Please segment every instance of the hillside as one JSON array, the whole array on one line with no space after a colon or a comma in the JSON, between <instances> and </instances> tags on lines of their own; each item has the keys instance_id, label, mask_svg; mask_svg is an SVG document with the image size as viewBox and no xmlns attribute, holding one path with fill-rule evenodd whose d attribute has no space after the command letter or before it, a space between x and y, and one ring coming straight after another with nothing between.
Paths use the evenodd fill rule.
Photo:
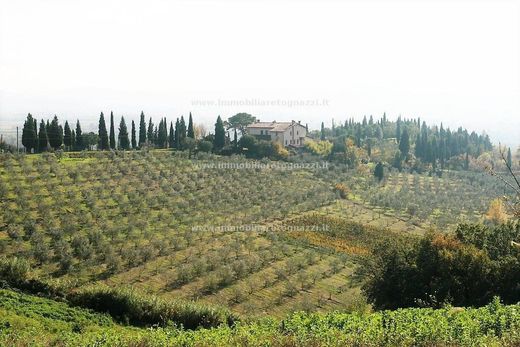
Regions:
<instances>
[{"instance_id":1,"label":"hillside","mask_svg":"<svg viewBox=\"0 0 520 347\"><path fill-rule=\"evenodd\" d=\"M310 346L314 345L333 346L423 346L442 345L473 346L477 345L496 346L516 346L520 341L520 305L505 306L495 302L478 309L403 309L395 311L384 311L372 314L346 313L308 314L300 312L287 316L283 320L267 319L237 324L233 327L222 326L214 329L184 330L171 327L146 329L120 325L107 315L69 306L67 304L0 289L0 344L6 346L57 346L170 346L174 345L193 346Z\"/></svg>"},{"instance_id":2,"label":"hillside","mask_svg":"<svg viewBox=\"0 0 520 347\"><path fill-rule=\"evenodd\" d=\"M456 224L462 218L479 221L497 190L497 183L493 178L477 173L446 173L442 178L391 172L382 184L376 183L370 171L350 170L340 165L311 169L279 169L276 162L262 162L272 166L249 169L216 168L217 163L245 164L260 163L238 157L225 158L211 155L188 159L187 153L156 150L134 152L90 152L20 156L3 155L0 167L0 209L0 246L6 256L17 256L30 260L32 275L45 280L61 279L78 288L90 283L104 283L113 286L130 286L168 298L183 298L228 306L237 313L256 316L274 315L280 317L295 310L317 311L350 310L367 307L359 291L359 281L352 276L361 258L370 253L371 242L399 235L420 235L433 226L442 228ZM339 182L347 188L343 199L336 186ZM454 201L461 194L465 196L463 205ZM345 238L345 231L362 230Z\"/></svg>"}]
</instances>

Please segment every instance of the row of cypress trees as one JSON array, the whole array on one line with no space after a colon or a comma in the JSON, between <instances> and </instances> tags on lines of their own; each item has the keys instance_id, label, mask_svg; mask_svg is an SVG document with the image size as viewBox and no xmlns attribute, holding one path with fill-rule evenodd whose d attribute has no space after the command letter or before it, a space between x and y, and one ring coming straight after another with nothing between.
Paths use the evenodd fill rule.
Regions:
<instances>
[{"instance_id":1,"label":"row of cypress trees","mask_svg":"<svg viewBox=\"0 0 520 347\"><path fill-rule=\"evenodd\" d=\"M151 117L146 124L144 112L140 115L138 138L135 123L132 119L130 134L123 116L119 123L117 141L116 136L113 111L110 115L110 127L108 131L103 111L99 118L97 137L95 133L83 134L79 120L76 123L76 129L71 129L67 120L62 128L56 116L46 123L42 118L38 131L37 120L29 113L23 127L22 138L22 144L28 153L45 151L51 149L57 150L63 147L67 150L83 150L94 145L100 150L117 149L127 150L131 148L135 149L153 145L158 148L172 148L182 150L187 148L189 143L195 141L195 131L192 114L190 112L187 126L183 116L177 118L175 124L170 121L169 132L166 118L161 118L159 125L154 125ZM215 135L206 136L206 140L211 141L214 148L218 150L225 146L225 137L226 131L222 120L219 115L215 127Z\"/></svg>"}]
</instances>

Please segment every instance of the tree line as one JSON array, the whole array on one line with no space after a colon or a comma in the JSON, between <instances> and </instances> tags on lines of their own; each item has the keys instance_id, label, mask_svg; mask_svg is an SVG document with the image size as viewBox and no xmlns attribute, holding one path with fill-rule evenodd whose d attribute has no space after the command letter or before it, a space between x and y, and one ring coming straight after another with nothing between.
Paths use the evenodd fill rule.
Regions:
<instances>
[{"instance_id":1,"label":"tree line","mask_svg":"<svg viewBox=\"0 0 520 347\"><path fill-rule=\"evenodd\" d=\"M56 115L52 120L41 120L38 128L38 121L29 113L24 124L22 134L22 144L25 148L27 153L37 153L52 150L80 151L85 149L112 150L123 150L138 149L152 146L156 148L170 148L182 150L192 150L196 148L203 151L219 150L230 143L224 124L220 116L216 119L214 135L201 133L197 140L191 111L187 123L183 116L176 119L175 124L171 121L168 128L167 118L161 118L158 124L154 124L151 116L147 123L143 112L141 111L138 129L133 119L129 130L123 115L120 119L116 139L116 129L113 112L110 115L109 129L106 123L104 113L100 113L97 132L83 133L79 120L77 120L75 128L71 128L68 121L61 125Z\"/></svg>"},{"instance_id":2,"label":"tree line","mask_svg":"<svg viewBox=\"0 0 520 347\"><path fill-rule=\"evenodd\" d=\"M468 156L477 157L484 152L492 150L493 146L488 135L471 132L461 127L456 130L452 130L441 125L429 126L419 118L405 119L400 117L394 122L388 120L385 113L380 119L374 120L373 116L364 117L362 121L358 122L351 118L338 125L332 124L332 128L326 128L322 122L321 131L315 131L314 136L324 140L330 140L333 144L331 154L343 152L345 140L350 139L356 147L365 149L370 157L374 146L384 140L393 140L397 142L399 151L394 158L392 165L399 169L411 160L431 165L435 170L438 166L443 170L447 164L450 158L462 155L466 156L466 164L469 160Z\"/></svg>"}]
</instances>

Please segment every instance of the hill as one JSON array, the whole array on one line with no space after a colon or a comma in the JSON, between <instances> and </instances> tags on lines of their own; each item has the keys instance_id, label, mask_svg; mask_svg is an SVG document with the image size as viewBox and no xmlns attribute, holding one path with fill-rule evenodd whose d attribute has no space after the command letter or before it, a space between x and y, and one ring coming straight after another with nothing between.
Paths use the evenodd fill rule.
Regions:
<instances>
[{"instance_id":1,"label":"hill","mask_svg":"<svg viewBox=\"0 0 520 347\"><path fill-rule=\"evenodd\" d=\"M28 259L32 266L31 275L46 280L68 281L74 289L97 282L115 286L128 285L167 298L181 298L228 306L237 313L256 316L274 315L280 317L295 310L320 311L359 309L366 305L359 291L359 281L352 276L362 257L369 254L372 241L400 235L420 235L431 227L450 228L464 215L467 220L480 220L497 188L495 179L478 173L447 173L441 177L391 172L382 184L375 181L369 168L354 170L338 164L310 169L305 167L284 168L277 162L248 160L241 157L222 157L205 154L189 159L186 152L155 150L126 152L73 152L62 154L47 153L27 156L3 155L0 165L0 209L0 246L4 255ZM462 193L465 197L463 205L455 202ZM345 187L338 191L338 183Z\"/></svg>"}]
</instances>

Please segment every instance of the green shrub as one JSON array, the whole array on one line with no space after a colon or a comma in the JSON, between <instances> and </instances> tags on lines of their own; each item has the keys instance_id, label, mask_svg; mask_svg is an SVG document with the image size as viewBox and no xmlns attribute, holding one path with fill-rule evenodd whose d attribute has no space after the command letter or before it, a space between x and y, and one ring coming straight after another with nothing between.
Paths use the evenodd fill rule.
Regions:
<instances>
[{"instance_id":1,"label":"green shrub","mask_svg":"<svg viewBox=\"0 0 520 347\"><path fill-rule=\"evenodd\" d=\"M223 325L233 325L239 318L223 308L209 306L183 301L174 301L160 298L156 296L148 296L127 288L112 288L100 285L88 287L77 292L70 293L67 298L71 304L101 312L107 312L118 321L140 326L150 326L154 325L165 326L173 323L188 329L195 329L201 327L208 328Z\"/></svg>"}]
</instances>

